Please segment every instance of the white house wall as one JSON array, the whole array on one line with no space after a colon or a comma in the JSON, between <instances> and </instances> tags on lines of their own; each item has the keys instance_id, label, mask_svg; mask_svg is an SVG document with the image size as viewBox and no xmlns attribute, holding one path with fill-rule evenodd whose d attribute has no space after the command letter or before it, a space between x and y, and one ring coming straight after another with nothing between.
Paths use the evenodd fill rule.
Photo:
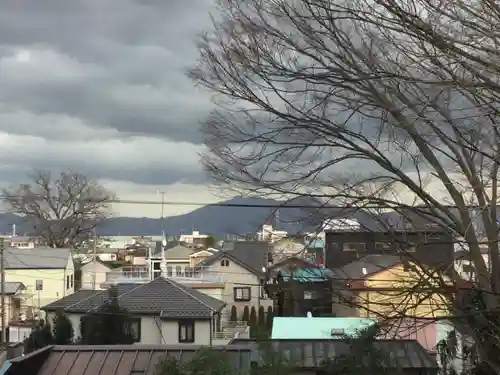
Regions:
<instances>
[{"instance_id":1,"label":"white house wall","mask_svg":"<svg viewBox=\"0 0 500 375\"><path fill-rule=\"evenodd\" d=\"M81 289L93 289L93 277L95 274L95 289L103 289L99 286L106 282L106 273L112 270L103 264L99 262L91 262L84 265L81 269Z\"/></svg>"},{"instance_id":2,"label":"white house wall","mask_svg":"<svg viewBox=\"0 0 500 375\"><path fill-rule=\"evenodd\" d=\"M221 260L214 263L210 268L210 271L221 273L225 284L224 295L223 301L227 303L226 310L230 310L232 305L236 306L240 315L247 304L249 307L254 306L257 310L260 305L267 309L267 306L272 306L272 299L260 299L261 289L259 277L239 265L231 260L229 260L229 266L221 266ZM234 301L234 287L246 287L251 287L251 301Z\"/></svg>"},{"instance_id":3,"label":"white house wall","mask_svg":"<svg viewBox=\"0 0 500 375\"><path fill-rule=\"evenodd\" d=\"M146 316L141 317L141 340L139 344L157 345L162 344L179 344L178 339L178 322L173 320L160 320L158 317ZM195 341L194 345L209 345L211 338L211 326L209 320L199 320L195 322ZM81 337L80 326L80 320L83 314L66 314L72 324L74 332L74 339ZM55 313L53 312L48 313L48 322L52 323Z\"/></svg>"},{"instance_id":4,"label":"white house wall","mask_svg":"<svg viewBox=\"0 0 500 375\"><path fill-rule=\"evenodd\" d=\"M36 310L39 305L42 307L74 292L74 266L72 258L68 257L68 264L66 269L7 269L5 272L5 282L22 282L27 288L26 292L33 295L32 299L32 303ZM37 280L43 280L43 290L38 293L36 290L36 284ZM67 288L66 277L73 275L73 285Z\"/></svg>"}]
</instances>

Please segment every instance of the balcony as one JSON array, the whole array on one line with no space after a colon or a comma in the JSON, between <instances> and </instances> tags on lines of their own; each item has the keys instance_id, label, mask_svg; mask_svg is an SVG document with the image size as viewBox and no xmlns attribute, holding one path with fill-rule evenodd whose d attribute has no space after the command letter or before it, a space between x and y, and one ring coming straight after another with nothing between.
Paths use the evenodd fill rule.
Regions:
<instances>
[{"instance_id":1,"label":"balcony","mask_svg":"<svg viewBox=\"0 0 500 375\"><path fill-rule=\"evenodd\" d=\"M223 283L223 273L211 271L202 267L195 268L197 270L187 269L178 270L167 267L164 273L165 277L177 282L185 284L194 283ZM106 280L105 284L132 283L130 282L141 283L150 281L149 267L145 266L125 266L118 269L113 270L106 273ZM157 269L153 269L153 278L159 277L161 274L161 270Z\"/></svg>"}]
</instances>

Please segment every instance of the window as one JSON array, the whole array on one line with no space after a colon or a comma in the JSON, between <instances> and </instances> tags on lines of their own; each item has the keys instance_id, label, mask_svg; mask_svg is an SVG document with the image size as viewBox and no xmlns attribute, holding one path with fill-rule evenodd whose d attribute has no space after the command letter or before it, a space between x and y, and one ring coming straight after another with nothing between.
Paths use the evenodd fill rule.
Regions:
<instances>
[{"instance_id":1,"label":"window","mask_svg":"<svg viewBox=\"0 0 500 375\"><path fill-rule=\"evenodd\" d=\"M383 242L376 242L375 245L375 249L379 251L388 251L392 250L392 245L391 243Z\"/></svg>"},{"instance_id":2,"label":"window","mask_svg":"<svg viewBox=\"0 0 500 375\"><path fill-rule=\"evenodd\" d=\"M178 338L178 342L181 343L194 343L195 339L195 326L194 321L190 320L183 320L178 322L179 329Z\"/></svg>"},{"instance_id":3,"label":"window","mask_svg":"<svg viewBox=\"0 0 500 375\"><path fill-rule=\"evenodd\" d=\"M223 259L222 261L221 259L220 265L224 267L230 266L229 265L229 260L225 259Z\"/></svg>"},{"instance_id":4,"label":"window","mask_svg":"<svg viewBox=\"0 0 500 375\"><path fill-rule=\"evenodd\" d=\"M401 253L415 253L416 251L416 245L414 244L409 243L407 244L402 244L398 245L398 252Z\"/></svg>"},{"instance_id":5,"label":"window","mask_svg":"<svg viewBox=\"0 0 500 375\"><path fill-rule=\"evenodd\" d=\"M176 269L176 276L182 276L182 267L180 266L176 266L175 271Z\"/></svg>"},{"instance_id":6,"label":"window","mask_svg":"<svg viewBox=\"0 0 500 375\"><path fill-rule=\"evenodd\" d=\"M234 300L237 301L250 301L251 299L251 288L249 287L235 287L234 290Z\"/></svg>"},{"instance_id":7,"label":"window","mask_svg":"<svg viewBox=\"0 0 500 375\"><path fill-rule=\"evenodd\" d=\"M344 243L343 246L343 251L364 252L365 250L365 243Z\"/></svg>"},{"instance_id":8,"label":"window","mask_svg":"<svg viewBox=\"0 0 500 375\"><path fill-rule=\"evenodd\" d=\"M167 277L171 277L173 272L172 271L172 266L167 266Z\"/></svg>"},{"instance_id":9,"label":"window","mask_svg":"<svg viewBox=\"0 0 500 375\"><path fill-rule=\"evenodd\" d=\"M463 272L468 274L471 275L474 273L474 269L473 265L469 264L463 264L462 266L462 270Z\"/></svg>"},{"instance_id":10,"label":"window","mask_svg":"<svg viewBox=\"0 0 500 375\"><path fill-rule=\"evenodd\" d=\"M141 340L141 318L132 318L132 320L130 324L130 332L135 343L136 342L140 342Z\"/></svg>"},{"instance_id":11,"label":"window","mask_svg":"<svg viewBox=\"0 0 500 375\"><path fill-rule=\"evenodd\" d=\"M70 276L70 287L73 288L74 286L74 276L72 273Z\"/></svg>"},{"instance_id":12,"label":"window","mask_svg":"<svg viewBox=\"0 0 500 375\"><path fill-rule=\"evenodd\" d=\"M66 289L69 289L70 287L70 277L68 274L66 277Z\"/></svg>"}]
</instances>

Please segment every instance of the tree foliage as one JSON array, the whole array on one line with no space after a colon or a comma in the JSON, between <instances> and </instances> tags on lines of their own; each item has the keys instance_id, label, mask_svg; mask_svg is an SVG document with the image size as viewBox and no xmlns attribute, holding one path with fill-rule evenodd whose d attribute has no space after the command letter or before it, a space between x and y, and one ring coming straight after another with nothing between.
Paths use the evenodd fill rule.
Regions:
<instances>
[{"instance_id":1,"label":"tree foliage","mask_svg":"<svg viewBox=\"0 0 500 375\"><path fill-rule=\"evenodd\" d=\"M52 327L53 343L59 345L67 345L73 343L74 337L74 330L71 322L62 310L58 310L53 318Z\"/></svg>"},{"instance_id":2,"label":"tree foliage","mask_svg":"<svg viewBox=\"0 0 500 375\"><path fill-rule=\"evenodd\" d=\"M237 311L237 309L235 305L234 304L231 308L230 315L230 321L234 322L238 320Z\"/></svg>"},{"instance_id":3,"label":"tree foliage","mask_svg":"<svg viewBox=\"0 0 500 375\"><path fill-rule=\"evenodd\" d=\"M269 331L272 329L273 320L274 314L273 308L270 306L268 306L266 317L266 326Z\"/></svg>"},{"instance_id":4,"label":"tree foliage","mask_svg":"<svg viewBox=\"0 0 500 375\"><path fill-rule=\"evenodd\" d=\"M246 322L248 323L250 319L250 311L248 305L245 305L243 311L242 317L242 321Z\"/></svg>"},{"instance_id":5,"label":"tree foliage","mask_svg":"<svg viewBox=\"0 0 500 375\"><path fill-rule=\"evenodd\" d=\"M84 345L107 345L130 344L134 344L134 321L131 315L124 309L119 306L117 292L115 288L109 288L109 298L96 310L89 312L81 319L80 328L82 335L80 342Z\"/></svg>"},{"instance_id":6,"label":"tree foliage","mask_svg":"<svg viewBox=\"0 0 500 375\"><path fill-rule=\"evenodd\" d=\"M249 325L252 327L256 327L257 325L257 315L256 310L254 306L252 306L250 310Z\"/></svg>"},{"instance_id":7,"label":"tree foliage","mask_svg":"<svg viewBox=\"0 0 500 375\"><path fill-rule=\"evenodd\" d=\"M24 342L24 353L27 354L36 350L43 348L48 345L52 345L54 342L52 334L50 325L43 322L35 328Z\"/></svg>"},{"instance_id":8,"label":"tree foliage","mask_svg":"<svg viewBox=\"0 0 500 375\"><path fill-rule=\"evenodd\" d=\"M266 318L264 306L261 305L259 308L258 312L257 323L259 327L266 327Z\"/></svg>"},{"instance_id":9,"label":"tree foliage","mask_svg":"<svg viewBox=\"0 0 500 375\"><path fill-rule=\"evenodd\" d=\"M8 208L13 212L22 215L33 228L35 234L43 239L47 246L56 247L78 246L92 236L95 227L104 219L111 215L111 207L109 202L114 196L97 182L90 179L83 174L70 172L63 172L56 176L51 172L37 170L28 175L30 182L10 189L3 189L4 200Z\"/></svg>"},{"instance_id":10,"label":"tree foliage","mask_svg":"<svg viewBox=\"0 0 500 375\"><path fill-rule=\"evenodd\" d=\"M166 357L157 364L155 375L229 375L234 373L229 360L225 357L226 353L219 351L213 350L209 347L198 350L194 358L187 363L183 363L174 358Z\"/></svg>"},{"instance_id":11,"label":"tree foliage","mask_svg":"<svg viewBox=\"0 0 500 375\"><path fill-rule=\"evenodd\" d=\"M245 193L309 199L352 208L374 206L384 210L390 208L404 216L416 216L453 233L457 246L465 248L474 270L474 282L482 295L483 308L467 316L468 306L455 298L458 291L469 286L453 269L449 270L452 288L446 297L452 302L454 316L465 316L482 362L494 373L500 373L500 352L485 329L493 324L491 313L500 309L500 255L498 240L500 225L498 220L500 145L500 69L497 46L500 35L500 5L495 1L478 0L473 2L420 0L361 0L334 2L328 0L274 1L250 0L219 0L220 15L214 18L215 26L199 42L200 62L189 74L193 80L217 95L220 106L206 121L203 128L208 153L202 158L207 169L224 187ZM490 258L486 265L481 248L485 248ZM444 287L443 278L435 277Z\"/></svg>"}]
</instances>

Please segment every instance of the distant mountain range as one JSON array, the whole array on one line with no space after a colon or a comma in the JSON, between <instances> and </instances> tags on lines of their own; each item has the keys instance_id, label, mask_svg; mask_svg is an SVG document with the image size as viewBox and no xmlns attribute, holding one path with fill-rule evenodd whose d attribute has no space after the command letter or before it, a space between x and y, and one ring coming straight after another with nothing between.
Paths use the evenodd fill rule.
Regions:
<instances>
[{"instance_id":1,"label":"distant mountain range","mask_svg":"<svg viewBox=\"0 0 500 375\"><path fill-rule=\"evenodd\" d=\"M172 235L186 234L198 229L202 233L217 236L236 234L244 235L257 232L265 222L272 223L276 229L284 230L290 233L296 233L315 229L327 215L333 214L321 209L321 215L318 211L320 205L316 202L305 198L296 200L287 204L271 199L247 198L238 197L222 202L217 206L204 206L183 215L168 217L164 219L164 227L167 234ZM161 234L161 220L156 218L114 217L102 222L97 229L97 234L106 236L129 235L148 236ZM16 224L16 233L22 234L31 232L29 227L20 216L10 213L0 214L0 233L7 233L12 231L12 225ZM275 210L282 205L278 211Z\"/></svg>"}]
</instances>

